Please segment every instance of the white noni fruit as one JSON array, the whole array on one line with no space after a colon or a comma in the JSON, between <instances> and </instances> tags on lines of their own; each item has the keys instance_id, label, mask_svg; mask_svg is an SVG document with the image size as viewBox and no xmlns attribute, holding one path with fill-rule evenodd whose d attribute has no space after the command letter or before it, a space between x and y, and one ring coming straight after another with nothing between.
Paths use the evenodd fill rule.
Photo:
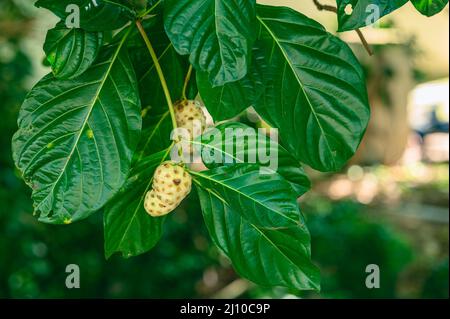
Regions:
<instances>
[{"instance_id":1,"label":"white noni fruit","mask_svg":"<svg viewBox=\"0 0 450 319\"><path fill-rule=\"evenodd\" d=\"M171 161L168 161L161 164L156 170L153 177L152 189L146 195L144 206L145 210L153 217L158 217L166 215L174 210L181 202L190 193L192 185L192 178L181 166Z\"/></svg>"}]
</instances>

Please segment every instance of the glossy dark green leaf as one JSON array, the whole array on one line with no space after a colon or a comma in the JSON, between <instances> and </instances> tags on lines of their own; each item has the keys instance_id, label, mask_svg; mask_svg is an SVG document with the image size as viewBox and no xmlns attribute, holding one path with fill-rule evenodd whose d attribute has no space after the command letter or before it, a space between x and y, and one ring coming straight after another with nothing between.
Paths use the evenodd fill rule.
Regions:
<instances>
[{"instance_id":1,"label":"glossy dark green leaf","mask_svg":"<svg viewBox=\"0 0 450 319\"><path fill-rule=\"evenodd\" d=\"M99 32L89 32L82 29L69 29L65 27L63 23L59 23L56 27L48 31L44 45L44 49L47 59L51 66L55 77L65 79L73 78L81 75L92 65L97 57L103 42L103 33Z\"/></svg>"},{"instance_id":2,"label":"glossy dark green leaf","mask_svg":"<svg viewBox=\"0 0 450 319\"><path fill-rule=\"evenodd\" d=\"M228 83L224 85L216 87L212 86L208 78L208 74L204 72L197 72L197 82L200 94L209 112L215 121L220 121L229 119L238 115L243 111L254 104L263 92L265 83L264 78L267 68L264 55L258 47L253 48L253 58L247 74L244 78L238 81Z\"/></svg>"},{"instance_id":3,"label":"glossy dark green leaf","mask_svg":"<svg viewBox=\"0 0 450 319\"><path fill-rule=\"evenodd\" d=\"M120 188L125 181L130 169L130 164L139 138L141 127L140 105L135 74L128 56L123 48L125 38L120 43L103 49L96 63L80 77L72 80L61 80L49 75L42 79L28 95L21 109L18 122L19 128L13 139L13 157L26 182L33 190L35 213L40 215L38 220L49 223L68 223L85 218L102 207Z\"/></svg>"},{"instance_id":4,"label":"glossy dark green leaf","mask_svg":"<svg viewBox=\"0 0 450 319\"><path fill-rule=\"evenodd\" d=\"M134 9L138 12L145 12L146 9L149 8L155 4L159 0L128 0L124 3Z\"/></svg>"},{"instance_id":5,"label":"glossy dark green leaf","mask_svg":"<svg viewBox=\"0 0 450 319\"><path fill-rule=\"evenodd\" d=\"M424 15L425 15L429 17L434 15L440 12L447 6L448 2L448 0L411 0L411 1L417 10Z\"/></svg>"},{"instance_id":6,"label":"glossy dark green leaf","mask_svg":"<svg viewBox=\"0 0 450 319\"><path fill-rule=\"evenodd\" d=\"M271 126L279 129L281 142L291 154L301 161L320 171L335 171L341 168L355 152L359 145L368 124L370 113L363 71L356 58L347 44L327 32L320 24L293 10L283 7L258 6L258 17L261 27L260 35L268 60L268 83L262 97L254 106L256 110Z\"/></svg>"},{"instance_id":7,"label":"glossy dark green leaf","mask_svg":"<svg viewBox=\"0 0 450 319\"><path fill-rule=\"evenodd\" d=\"M407 0L337 0L338 16L339 27L338 31L345 31L357 29L375 23L377 20L401 7L409 1Z\"/></svg>"},{"instance_id":8,"label":"glossy dark green leaf","mask_svg":"<svg viewBox=\"0 0 450 319\"><path fill-rule=\"evenodd\" d=\"M72 21L74 11L72 11L74 5L79 8L80 18L80 27L88 31L102 31L113 30L121 28L129 21L133 19L134 14L125 0L50 0L38 0L35 4L35 6L45 8L51 11L65 22L67 18Z\"/></svg>"},{"instance_id":9,"label":"glossy dark green leaf","mask_svg":"<svg viewBox=\"0 0 450 319\"><path fill-rule=\"evenodd\" d=\"M144 116L145 122L145 126L142 131L140 142L137 149L135 156L135 161L139 162L145 157L154 153L156 153L166 149L170 146L171 142L170 138L172 130L172 123L169 111L167 111L160 115L153 115L149 114Z\"/></svg>"},{"instance_id":10,"label":"glossy dark green leaf","mask_svg":"<svg viewBox=\"0 0 450 319\"><path fill-rule=\"evenodd\" d=\"M310 259L310 236L297 206L296 197L289 184L279 174L260 175L259 167L254 165L239 165L223 167L200 173L195 173L194 177L198 192L205 221L210 234L214 242L231 260L235 269L241 276L261 285L268 286L284 286L295 289L319 289L319 272Z\"/></svg>"},{"instance_id":11,"label":"glossy dark green leaf","mask_svg":"<svg viewBox=\"0 0 450 319\"><path fill-rule=\"evenodd\" d=\"M151 187L152 178L155 170L164 159L167 153L165 150L147 157L140 160L138 164L133 168L127 181L118 194L108 204L105 209L104 220L105 254L106 258L111 257L114 253L119 252L126 258L144 253L154 247L162 235L162 228L165 218L154 218L147 214L144 208L145 195Z\"/></svg>"},{"instance_id":12,"label":"glossy dark green leaf","mask_svg":"<svg viewBox=\"0 0 450 319\"><path fill-rule=\"evenodd\" d=\"M194 141L194 145L199 145L203 162L208 168L215 168L220 166L247 163L257 164L273 172L277 172L289 182L299 197L310 189L310 182L300 163L285 149L274 140L270 139L263 131L258 131L242 123L231 122L218 125L217 127L208 129L201 137Z\"/></svg>"},{"instance_id":13,"label":"glossy dark green leaf","mask_svg":"<svg viewBox=\"0 0 450 319\"><path fill-rule=\"evenodd\" d=\"M190 55L190 63L200 72L206 72L212 85L217 86L239 80L245 76L250 62L250 52L256 35L255 30L255 12L256 0L164 0L165 28L178 53L185 55Z\"/></svg>"}]
</instances>

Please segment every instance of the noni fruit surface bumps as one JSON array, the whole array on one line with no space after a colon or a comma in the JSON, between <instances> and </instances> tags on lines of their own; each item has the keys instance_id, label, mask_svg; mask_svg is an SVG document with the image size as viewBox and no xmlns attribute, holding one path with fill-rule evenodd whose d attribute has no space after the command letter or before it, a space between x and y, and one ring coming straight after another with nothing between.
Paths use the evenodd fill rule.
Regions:
<instances>
[{"instance_id":1,"label":"noni fruit surface bumps","mask_svg":"<svg viewBox=\"0 0 450 319\"><path fill-rule=\"evenodd\" d=\"M152 189L146 195L144 206L145 210L153 217L158 217L163 216L173 211L190 192L192 184L192 178L181 166L171 161L168 161L161 164L156 170L153 177Z\"/></svg>"},{"instance_id":2,"label":"noni fruit surface bumps","mask_svg":"<svg viewBox=\"0 0 450 319\"><path fill-rule=\"evenodd\" d=\"M175 114L178 127L186 129L189 133L189 139L192 140L202 134L206 127L206 118L202 110L201 105L198 101L192 100L182 100L175 105Z\"/></svg>"}]
</instances>

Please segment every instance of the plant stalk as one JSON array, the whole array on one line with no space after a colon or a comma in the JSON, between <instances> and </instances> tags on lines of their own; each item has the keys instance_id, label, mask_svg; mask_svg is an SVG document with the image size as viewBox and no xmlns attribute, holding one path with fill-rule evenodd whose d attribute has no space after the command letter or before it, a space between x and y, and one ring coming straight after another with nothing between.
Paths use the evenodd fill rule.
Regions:
<instances>
[{"instance_id":1,"label":"plant stalk","mask_svg":"<svg viewBox=\"0 0 450 319\"><path fill-rule=\"evenodd\" d=\"M156 53L153 47L149 38L146 33L145 29L144 29L140 20L137 20L136 23L138 29L140 33L143 38L146 45L153 61L156 70L160 79L161 85L163 89L168 106L172 121L172 125L175 130L177 125L174 108L173 103L167 83Z\"/></svg>"},{"instance_id":2,"label":"plant stalk","mask_svg":"<svg viewBox=\"0 0 450 319\"><path fill-rule=\"evenodd\" d=\"M140 15L140 17L144 17L151 13L154 9L160 5L161 1L162 0L160 0L156 3L150 8Z\"/></svg>"},{"instance_id":3,"label":"plant stalk","mask_svg":"<svg viewBox=\"0 0 450 319\"><path fill-rule=\"evenodd\" d=\"M361 30L358 28L355 30L361 41L369 56L371 56L374 54L372 49ZM313 2L316 6L319 11L327 11L335 13L339 13L337 7L329 5L324 5L319 2L319 0L313 0Z\"/></svg>"},{"instance_id":4,"label":"plant stalk","mask_svg":"<svg viewBox=\"0 0 450 319\"><path fill-rule=\"evenodd\" d=\"M186 76L183 88L182 94L182 98L185 100L187 100L186 92L192 75L193 69L192 65L190 65Z\"/></svg>"}]
</instances>

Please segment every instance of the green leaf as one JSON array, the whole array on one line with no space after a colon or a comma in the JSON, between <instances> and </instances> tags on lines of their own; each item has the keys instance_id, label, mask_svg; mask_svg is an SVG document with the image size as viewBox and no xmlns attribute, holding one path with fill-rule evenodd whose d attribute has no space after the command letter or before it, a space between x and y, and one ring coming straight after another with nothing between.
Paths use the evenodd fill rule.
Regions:
<instances>
[{"instance_id":1,"label":"green leaf","mask_svg":"<svg viewBox=\"0 0 450 319\"><path fill-rule=\"evenodd\" d=\"M339 27L338 32L353 30L375 23L377 20L401 7L409 1L407 0L337 0L338 16Z\"/></svg>"},{"instance_id":2,"label":"green leaf","mask_svg":"<svg viewBox=\"0 0 450 319\"><path fill-rule=\"evenodd\" d=\"M157 4L158 0L129 0L124 3L126 3L133 8L138 12L144 12L147 8L148 7L152 7L156 2Z\"/></svg>"},{"instance_id":3,"label":"green leaf","mask_svg":"<svg viewBox=\"0 0 450 319\"><path fill-rule=\"evenodd\" d=\"M132 170L127 181L118 194L108 204L105 208L104 221L105 253L106 258L111 257L114 253L119 252L126 258L144 253L154 247L162 236L162 228L165 218L154 218L147 214L144 208L144 204L145 196L151 187L152 178L155 170L167 155L167 151L163 151L142 159Z\"/></svg>"},{"instance_id":4,"label":"green leaf","mask_svg":"<svg viewBox=\"0 0 450 319\"><path fill-rule=\"evenodd\" d=\"M125 181L130 169L130 163L139 138L141 127L140 106L135 75L126 51L122 49L126 36L121 42L113 46L104 48L95 64L81 76L72 80L55 79L51 74L42 79L28 95L21 109L18 122L19 128L13 139L13 157L26 182L33 190L35 213L40 215L39 220L44 222L57 224L73 222L87 217L102 207L120 188Z\"/></svg>"},{"instance_id":5,"label":"green leaf","mask_svg":"<svg viewBox=\"0 0 450 319\"><path fill-rule=\"evenodd\" d=\"M58 23L56 27L48 31L44 46L44 50L47 56L47 59L51 66L55 77L65 79L77 77L84 73L94 62L97 57L103 42L103 33L99 32L89 32L82 29L69 29L65 27L63 23Z\"/></svg>"},{"instance_id":6,"label":"green leaf","mask_svg":"<svg viewBox=\"0 0 450 319\"><path fill-rule=\"evenodd\" d=\"M260 39L264 45L269 67L266 90L262 97L254 106L257 112L273 127L278 127L282 143L290 153L303 162L320 171L335 171L340 169L355 152L359 145L368 124L370 113L363 71L356 58L347 44L327 32L320 24L293 10L283 7L258 6L258 19L261 26Z\"/></svg>"},{"instance_id":7,"label":"green leaf","mask_svg":"<svg viewBox=\"0 0 450 319\"><path fill-rule=\"evenodd\" d=\"M128 22L133 19L134 14L132 10L126 5L126 1L122 0L57 0L38 0L35 4L36 7L41 8L45 8L53 12L53 13L64 21L68 18L71 22L74 11L68 10L74 5L79 7L80 27L88 31L105 31L118 29L122 27Z\"/></svg>"},{"instance_id":8,"label":"green leaf","mask_svg":"<svg viewBox=\"0 0 450 319\"><path fill-rule=\"evenodd\" d=\"M147 123L147 119L166 113L168 109L167 102L158 76L153 62L142 38L140 33L132 34L129 45L129 50L137 75L142 104L144 109L144 127L147 127L153 123ZM170 41L165 33L161 17L157 16L152 19L143 21L144 27L151 40L167 82L173 102L181 99L184 81L189 67L189 63L186 57L178 55Z\"/></svg>"},{"instance_id":9,"label":"green leaf","mask_svg":"<svg viewBox=\"0 0 450 319\"><path fill-rule=\"evenodd\" d=\"M255 12L256 0L164 0L165 28L178 53L184 55L190 55L190 63L200 72L206 72L212 85L217 86L242 79L246 75L248 66L250 62L250 52L256 35L255 30Z\"/></svg>"},{"instance_id":10,"label":"green leaf","mask_svg":"<svg viewBox=\"0 0 450 319\"><path fill-rule=\"evenodd\" d=\"M434 15L442 11L447 5L448 4L448 0L411 0L411 1L417 10L422 14L429 17Z\"/></svg>"},{"instance_id":11,"label":"green leaf","mask_svg":"<svg viewBox=\"0 0 450 319\"><path fill-rule=\"evenodd\" d=\"M210 234L214 242L231 260L237 272L242 276L258 284L266 286L284 286L295 289L319 289L319 272L310 259L310 236L298 208L294 194L289 184L278 174L261 175L258 166L252 165L238 165L218 168L210 171L199 173L193 173L198 192L205 221Z\"/></svg>"},{"instance_id":12,"label":"green leaf","mask_svg":"<svg viewBox=\"0 0 450 319\"><path fill-rule=\"evenodd\" d=\"M274 173L277 172L287 180L296 192L297 197L301 196L309 190L311 185L309 180L300 163L285 149L275 141L269 138L264 132L260 132L242 123L231 122L219 125L204 132L204 134L192 143L195 145L200 145L200 149L203 162L208 168L214 168L225 165L232 165L245 163L250 164L257 164L270 170Z\"/></svg>"},{"instance_id":13,"label":"green leaf","mask_svg":"<svg viewBox=\"0 0 450 319\"><path fill-rule=\"evenodd\" d=\"M207 72L197 72L197 82L200 94L209 112L215 121L220 121L229 119L238 115L243 111L254 104L263 92L265 87L264 76L267 67L265 61L265 56L258 47L254 47L253 52L253 60L246 76L242 79L238 81L228 83L214 88L209 81Z\"/></svg>"},{"instance_id":14,"label":"green leaf","mask_svg":"<svg viewBox=\"0 0 450 319\"><path fill-rule=\"evenodd\" d=\"M167 111L161 115L151 116L145 116L144 119L146 119L145 126L142 131L140 142L137 149L135 161L138 162L146 156L150 154L156 153L166 149L170 146L171 142L170 138L172 130L172 123L169 111Z\"/></svg>"}]
</instances>

